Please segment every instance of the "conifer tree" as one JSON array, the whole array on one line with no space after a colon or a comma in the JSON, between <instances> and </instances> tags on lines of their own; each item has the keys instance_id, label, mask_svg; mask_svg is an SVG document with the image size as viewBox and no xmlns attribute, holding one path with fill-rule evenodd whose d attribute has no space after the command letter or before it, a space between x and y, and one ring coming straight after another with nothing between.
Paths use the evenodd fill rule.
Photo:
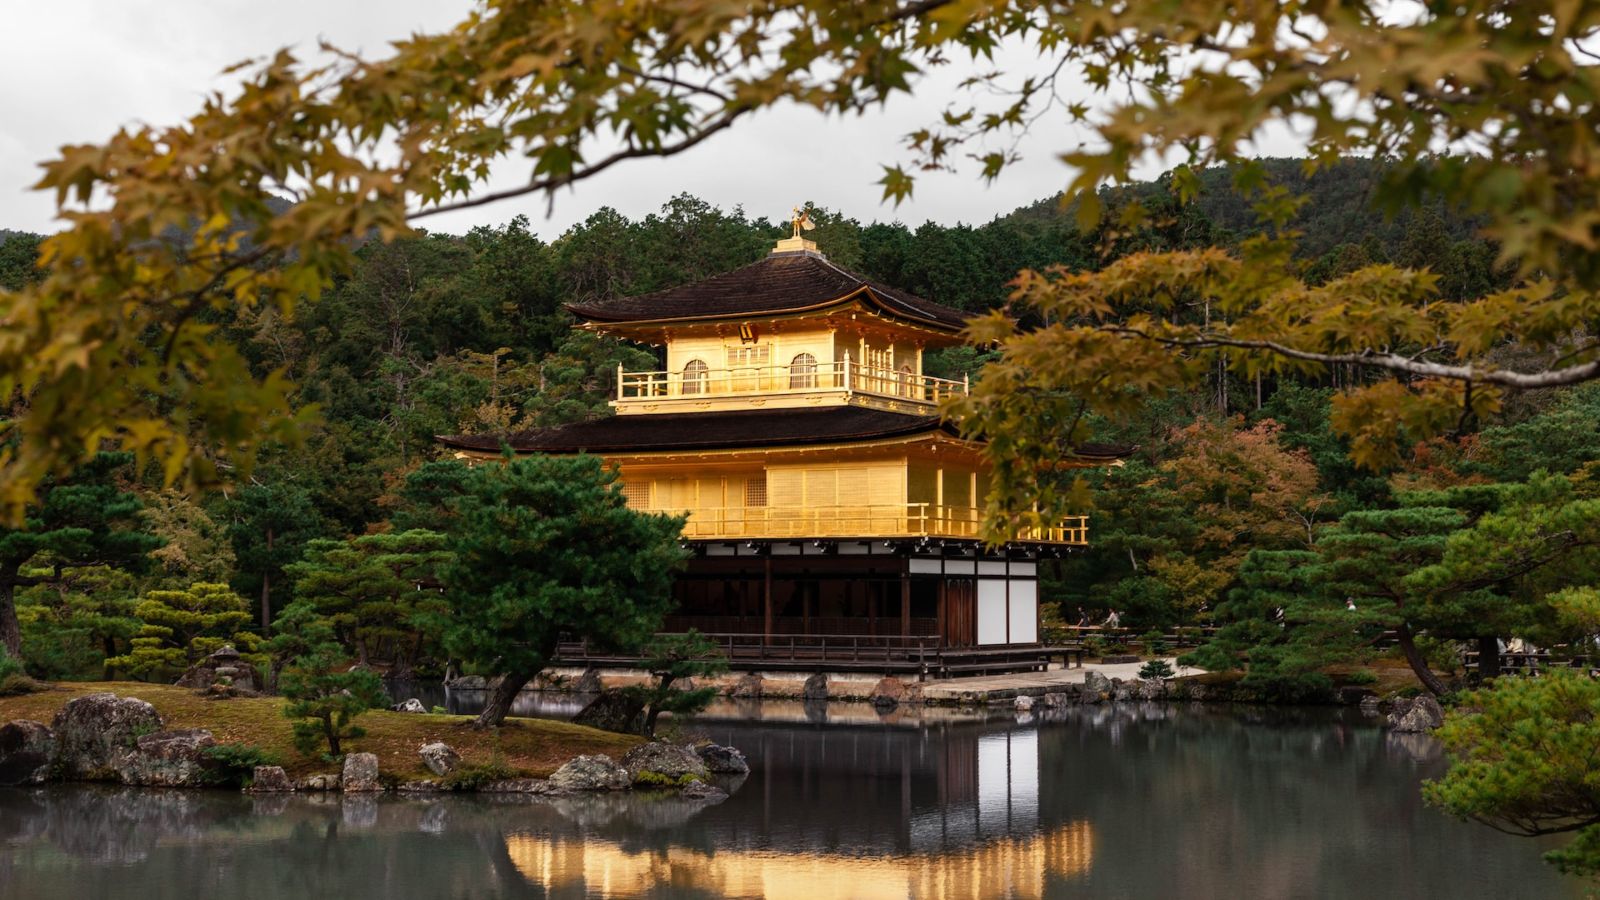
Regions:
<instances>
[{"instance_id":1,"label":"conifer tree","mask_svg":"<svg viewBox=\"0 0 1600 900\"><path fill-rule=\"evenodd\" d=\"M108 564L139 572L148 565L147 555L165 542L147 533L137 515L142 506L138 498L117 485L116 475L132 461L131 453L101 453L66 477L45 483L20 528L0 528L0 644L15 658L21 658L21 632L15 604L17 588L60 582L71 568Z\"/></svg>"},{"instance_id":2,"label":"conifer tree","mask_svg":"<svg viewBox=\"0 0 1600 900\"><path fill-rule=\"evenodd\" d=\"M499 675L476 725L481 728L499 726L520 689L551 662L563 637L621 651L638 650L658 630L671 604L671 578L683 561L678 542L683 518L640 513L627 507L614 471L592 456L522 458L473 468L465 480L464 492L451 503L457 517L449 523L449 548L455 556L442 572L451 607L443 641L452 654Z\"/></svg>"}]
</instances>

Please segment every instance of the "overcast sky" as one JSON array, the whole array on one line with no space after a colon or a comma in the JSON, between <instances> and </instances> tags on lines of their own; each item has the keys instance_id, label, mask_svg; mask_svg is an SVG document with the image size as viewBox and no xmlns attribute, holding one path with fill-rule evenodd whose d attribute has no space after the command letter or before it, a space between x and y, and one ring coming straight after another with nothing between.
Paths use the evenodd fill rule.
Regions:
<instances>
[{"instance_id":1,"label":"overcast sky","mask_svg":"<svg viewBox=\"0 0 1600 900\"><path fill-rule=\"evenodd\" d=\"M386 54L386 40L419 30L434 31L453 24L472 4L467 0L0 0L0 211L0 229L57 230L51 197L27 190L37 178L37 164L66 143L101 142L119 126L141 122L167 124L194 112L206 92L227 86L220 69L288 44L310 50L320 36L373 57ZM634 217L656 210L675 193L690 192L726 209L741 205L752 216L782 219L792 205L809 200L864 220L983 222L1062 189L1071 173L1052 155L1074 148L1082 136L1061 123L1040 123L1023 143L1024 161L987 187L970 171L919 177L915 198L897 209L880 202L879 163L904 158L903 134L935 120L955 83L969 71L950 68L921 83L916 92L864 117L829 117L796 106L758 113L677 158L628 162L557 196L552 216L543 197L525 197L426 221L430 230L463 231L479 223L497 224L524 212L543 236L552 238L604 205ZM513 184L527 175L512 159L496 172L496 182ZM1294 152L1290 142L1276 142L1266 152Z\"/></svg>"}]
</instances>

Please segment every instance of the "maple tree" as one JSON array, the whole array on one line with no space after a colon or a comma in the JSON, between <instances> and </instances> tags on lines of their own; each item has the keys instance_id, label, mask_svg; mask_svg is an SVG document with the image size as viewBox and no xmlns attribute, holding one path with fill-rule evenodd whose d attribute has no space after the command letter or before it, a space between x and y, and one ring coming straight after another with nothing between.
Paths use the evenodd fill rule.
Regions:
<instances>
[{"instance_id":1,"label":"maple tree","mask_svg":"<svg viewBox=\"0 0 1600 900\"><path fill-rule=\"evenodd\" d=\"M612 4L486 0L453 29L397 41L386 58L368 59L334 49L306 60L287 50L238 68L239 90L213 96L179 125L127 127L102 145L69 146L47 164L39 187L55 192L68 228L42 244L43 279L0 295L0 387L25 399L0 462L0 500L14 522L44 476L63 472L108 441L161 464L166 481L216 482L228 467L247 472L264 440L295 441L312 410L294 408L283 370L258 377L206 316L216 310L293 310L351 267L360 242L405 236L420 216L571 185L631 159L682 153L760 109L790 101L841 114L863 111L959 56L980 66L939 121L909 135L910 159L885 165L884 195L908 197L918 170L972 164L992 179L1017 159L1008 136L1049 113L1081 123L1093 138L1062 157L1075 170L1066 196L1086 225L1100 219L1102 185L1125 180L1142 160L1177 157L1174 188L1192 197L1196 165L1242 161L1263 130L1293 120L1305 134L1312 168L1352 153L1392 158L1379 195L1392 207L1437 197L1479 215L1518 279L1509 288L1463 301L1438 298L1437 275L1386 264L1365 266L1313 286L1297 276L1287 251L1294 236L1281 229L1239 249L1136 253L1097 273L1024 273L1015 301L1044 315L1046 327L1022 332L1016 318L996 314L973 328L974 340L1003 342L1003 357L973 397L951 409L974 430L1018 436L994 445L999 467L995 531L1058 512L1055 492L1027 497L1027 475L1077 435L1083 407L1115 411L1219 366L1250 375L1337 363L1397 374L1353 387L1335 403L1335 422L1364 460L1382 460L1399 444L1495 407L1501 389L1574 383L1600 374L1595 345L1584 336L1596 315L1598 197L1590 41L1600 21L1600 4L1555 2L1422 4L1400 15L1381 2L1220 5L1193 0L1065 3L781 0L753 5L680 0ZM1257 192L1269 221L1286 222L1295 201L1243 165L1238 187ZM524 157L528 180L504 191L482 190L494 161ZM1545 353L1529 370L1498 366L1492 351L1513 341ZM1015 71L1013 45L1040 50L1045 73ZM1121 207L1116 224L1130 231L1148 216L1141 203ZM1074 80L1099 93L1090 99L1061 96Z\"/></svg>"}]
</instances>

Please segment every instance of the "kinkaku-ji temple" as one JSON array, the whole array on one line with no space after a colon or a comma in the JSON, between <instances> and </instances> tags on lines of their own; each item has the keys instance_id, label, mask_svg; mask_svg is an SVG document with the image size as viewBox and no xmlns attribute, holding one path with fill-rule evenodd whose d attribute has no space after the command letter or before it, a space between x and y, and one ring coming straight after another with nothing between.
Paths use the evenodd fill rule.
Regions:
<instances>
[{"instance_id":1,"label":"kinkaku-ji temple","mask_svg":"<svg viewBox=\"0 0 1600 900\"><path fill-rule=\"evenodd\" d=\"M936 413L939 400L967 389L967 384L924 374L925 351L957 345L968 314L855 275L831 263L799 229L794 232L759 262L692 284L634 297L571 305L569 309L593 331L664 349L662 371L617 371L616 415L593 421L503 435L442 436L443 446L465 459L498 459L507 445L517 454L597 454L617 468L627 502L638 510L688 514L683 535L691 557L675 586L678 608L665 625L669 631L696 629L720 642L735 668L852 670L939 676L1044 669L1050 651L1040 640L1039 562L1087 544L1089 521L1080 515L994 548L978 536L988 475L980 443L962 437ZM1063 466L1090 466L1111 463L1123 453L1118 448L1083 446ZM570 662L619 663L568 645L562 657Z\"/></svg>"}]
</instances>

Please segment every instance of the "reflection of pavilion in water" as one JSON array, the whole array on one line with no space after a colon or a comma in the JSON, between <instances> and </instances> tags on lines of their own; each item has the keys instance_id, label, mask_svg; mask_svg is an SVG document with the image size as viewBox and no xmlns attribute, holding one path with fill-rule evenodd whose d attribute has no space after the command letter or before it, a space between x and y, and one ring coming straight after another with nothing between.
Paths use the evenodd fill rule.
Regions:
<instances>
[{"instance_id":1,"label":"reflection of pavilion in water","mask_svg":"<svg viewBox=\"0 0 1600 900\"><path fill-rule=\"evenodd\" d=\"M653 887L669 885L679 891L704 891L713 896L808 900L821 897L886 898L937 898L1044 897L1047 877L1066 878L1088 871L1093 856L1093 832L1089 822L1076 822L1025 838L1006 838L964 850L903 856L853 857L840 854L763 851L706 852L679 846L657 851L625 849L617 843L593 838L582 840L522 834L507 835L506 846L509 857L523 877L555 894L577 891L609 898L647 894Z\"/></svg>"},{"instance_id":2,"label":"reflection of pavilion in water","mask_svg":"<svg viewBox=\"0 0 1600 900\"><path fill-rule=\"evenodd\" d=\"M935 735L871 728L729 730L712 738L741 746L751 758L753 773L728 802L704 811L667 845L599 832L580 839L542 834L509 834L506 847L519 872L554 893L579 892L626 897L661 886L727 896L804 897L1042 897L1047 882L1086 874L1094 856L1094 830L1089 821L1041 817L1039 735L1036 730L957 727Z\"/></svg>"}]
</instances>

